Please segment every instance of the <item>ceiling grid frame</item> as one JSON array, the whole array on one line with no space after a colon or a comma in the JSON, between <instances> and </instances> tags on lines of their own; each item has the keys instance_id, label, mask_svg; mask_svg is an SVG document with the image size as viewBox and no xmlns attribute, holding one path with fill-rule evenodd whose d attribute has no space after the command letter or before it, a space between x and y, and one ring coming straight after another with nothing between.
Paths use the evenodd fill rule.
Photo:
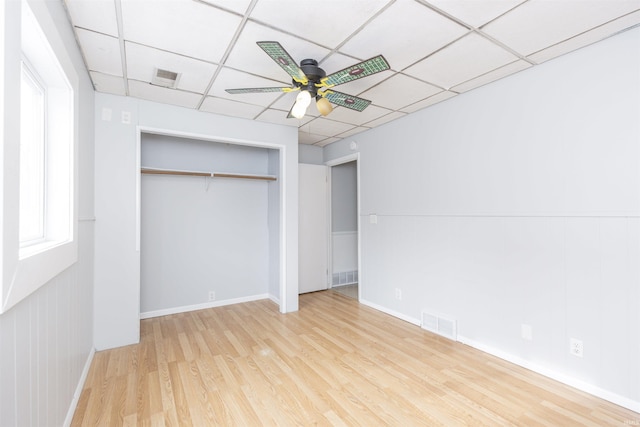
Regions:
<instances>
[{"instance_id":1,"label":"ceiling grid frame","mask_svg":"<svg viewBox=\"0 0 640 427\"><path fill-rule=\"evenodd\" d=\"M504 0L503 5L491 0L476 0L471 6L463 0L386 0L341 0L342 10L354 15L342 16L335 23L304 12L299 15L300 22L285 21L295 15L270 12L264 7L283 8L301 4L304 0L245 0L232 3L228 0L166 0L159 2L148 0L103 0L103 4L95 6L91 0L62 0L86 66L96 91L143 98L210 112L299 127L300 142L322 146L381 125L460 94L640 25L640 0L592 0L588 2L558 3L541 0ZM405 13L416 9L415 4L425 8L437 23L451 22L450 29L464 27L463 33L437 36L447 42L428 52L421 42L409 45L395 34L402 34L392 27L378 35L393 45L393 54L409 64L399 68L391 62L391 69L371 77L344 84L338 90L371 100L366 121L357 112L335 105L333 116L322 117L313 106L302 120L283 118L295 97L286 93L270 98L256 92L252 98L218 97L226 87L217 86L224 80L237 82L244 78L260 82L265 79L280 83L291 80L285 73L276 74L277 64L269 63L254 43L282 36L281 43L296 62L313 57L329 74L366 59L370 52L357 55L357 49L380 23L395 19L398 25L418 25L420 17ZM167 54L149 54L148 58L163 58L168 55L179 55L168 63L182 64L183 69L168 70L190 76L197 72L199 62L212 65L207 84L169 89L151 85L151 76L145 81L139 71L133 76L129 73L128 42ZM141 8L132 8L132 2L151 1L154 17L168 20L163 26L170 34L172 15L162 10L179 10L184 30L190 12L200 24L198 37L218 51L209 53L196 45L185 49L173 42L156 42L144 35L145 27L135 29L133 39L126 38L133 21L143 26L147 20L132 19L131 13L140 13ZM106 38L77 36L82 30L114 38L116 28L122 76L114 76L114 63L104 64L110 60L99 48L105 45L113 54L116 48ZM484 51L466 52L462 46L475 46L468 37L472 34L485 40L477 46L493 46L494 61L488 57L482 64L469 63L466 54L485 55ZM469 67L449 78L444 85L432 78L447 72L447 67ZM533 17L545 17L538 25L525 25L527 33L516 24L531 12ZM414 79L418 85L404 103L395 88L407 91L408 78ZM577 21L563 29L562 13L570 13ZM320 25L308 34L293 32L305 25ZM204 16L221 19L208 28ZM422 74L416 65L423 61L430 73ZM217 41L206 37L207 32L220 35ZM518 46L537 46L533 52ZM212 12L203 13L202 5L212 8ZM436 26L428 31L450 31ZM230 31L232 22L238 22L232 35ZM305 45L321 55L306 52ZM455 76L464 77L465 81L453 81ZM179 40L189 40L183 32ZM560 17L551 16L557 8ZM151 69L158 64L146 64ZM128 16L123 16L126 5ZM264 38L258 39L264 29ZM334 35L326 32L338 30Z\"/></svg>"}]
</instances>

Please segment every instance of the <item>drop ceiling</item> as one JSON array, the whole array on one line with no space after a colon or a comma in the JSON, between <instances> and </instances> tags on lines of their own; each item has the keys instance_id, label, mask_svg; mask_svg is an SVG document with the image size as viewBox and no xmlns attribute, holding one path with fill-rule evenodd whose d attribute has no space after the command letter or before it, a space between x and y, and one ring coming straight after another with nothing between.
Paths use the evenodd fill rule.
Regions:
<instances>
[{"instance_id":1,"label":"drop ceiling","mask_svg":"<svg viewBox=\"0 0 640 427\"><path fill-rule=\"evenodd\" d=\"M326 0L321 2L302 0L64 0L80 47L96 91L145 99L207 112L297 127L300 143L322 146L380 125L509 75L531 67L640 24L640 0ZM313 103L303 119L285 118L295 99L295 93L260 93L233 95L224 92L226 88L289 86L292 79L257 46L256 41L278 41L296 61L312 57L329 74L379 54L384 55L392 69L338 86L337 90L371 100L372 104L361 113L337 105L329 116L321 117ZM179 74L174 87L165 87L153 79L159 69Z\"/></svg>"}]
</instances>

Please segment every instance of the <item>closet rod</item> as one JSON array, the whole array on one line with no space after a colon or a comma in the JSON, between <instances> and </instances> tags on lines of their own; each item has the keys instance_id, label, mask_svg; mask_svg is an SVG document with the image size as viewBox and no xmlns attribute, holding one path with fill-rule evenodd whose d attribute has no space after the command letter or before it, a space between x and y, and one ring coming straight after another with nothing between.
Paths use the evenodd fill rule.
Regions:
<instances>
[{"instance_id":1,"label":"closet rod","mask_svg":"<svg viewBox=\"0 0 640 427\"><path fill-rule=\"evenodd\" d=\"M148 174L173 175L194 176L213 177L222 178L231 178L248 179L272 181L278 180L275 176L269 175L258 175L242 174L226 173L206 172L163 169L141 168L141 174Z\"/></svg>"}]
</instances>

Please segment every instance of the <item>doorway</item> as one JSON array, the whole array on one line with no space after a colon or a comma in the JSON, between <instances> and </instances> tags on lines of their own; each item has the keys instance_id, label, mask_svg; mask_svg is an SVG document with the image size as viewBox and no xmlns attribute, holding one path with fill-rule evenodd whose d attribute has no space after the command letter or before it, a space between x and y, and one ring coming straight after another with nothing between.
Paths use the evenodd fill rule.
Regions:
<instances>
[{"instance_id":1,"label":"doorway","mask_svg":"<svg viewBox=\"0 0 640 427\"><path fill-rule=\"evenodd\" d=\"M359 244L359 213L358 180L358 155L354 154L328 163L330 180L329 193L330 206L329 211L330 219L329 244L330 285L333 291L337 292L349 297L360 299L361 290Z\"/></svg>"}]
</instances>

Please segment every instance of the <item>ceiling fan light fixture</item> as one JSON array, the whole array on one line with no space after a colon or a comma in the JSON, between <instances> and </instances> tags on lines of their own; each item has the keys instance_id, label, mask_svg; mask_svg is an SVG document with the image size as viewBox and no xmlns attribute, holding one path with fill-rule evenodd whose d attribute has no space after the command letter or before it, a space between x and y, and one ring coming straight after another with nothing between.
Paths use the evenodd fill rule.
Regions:
<instances>
[{"instance_id":1,"label":"ceiling fan light fixture","mask_svg":"<svg viewBox=\"0 0 640 427\"><path fill-rule=\"evenodd\" d=\"M298 94L296 98L296 102L291 111L292 116L299 119L303 118L309 105L311 101L311 94L305 90L301 90L299 94Z\"/></svg>"},{"instance_id":2,"label":"ceiling fan light fixture","mask_svg":"<svg viewBox=\"0 0 640 427\"><path fill-rule=\"evenodd\" d=\"M319 96L317 100L316 105L318 110L322 116L326 116L332 112L333 108L333 107L330 102L326 98Z\"/></svg>"}]
</instances>

